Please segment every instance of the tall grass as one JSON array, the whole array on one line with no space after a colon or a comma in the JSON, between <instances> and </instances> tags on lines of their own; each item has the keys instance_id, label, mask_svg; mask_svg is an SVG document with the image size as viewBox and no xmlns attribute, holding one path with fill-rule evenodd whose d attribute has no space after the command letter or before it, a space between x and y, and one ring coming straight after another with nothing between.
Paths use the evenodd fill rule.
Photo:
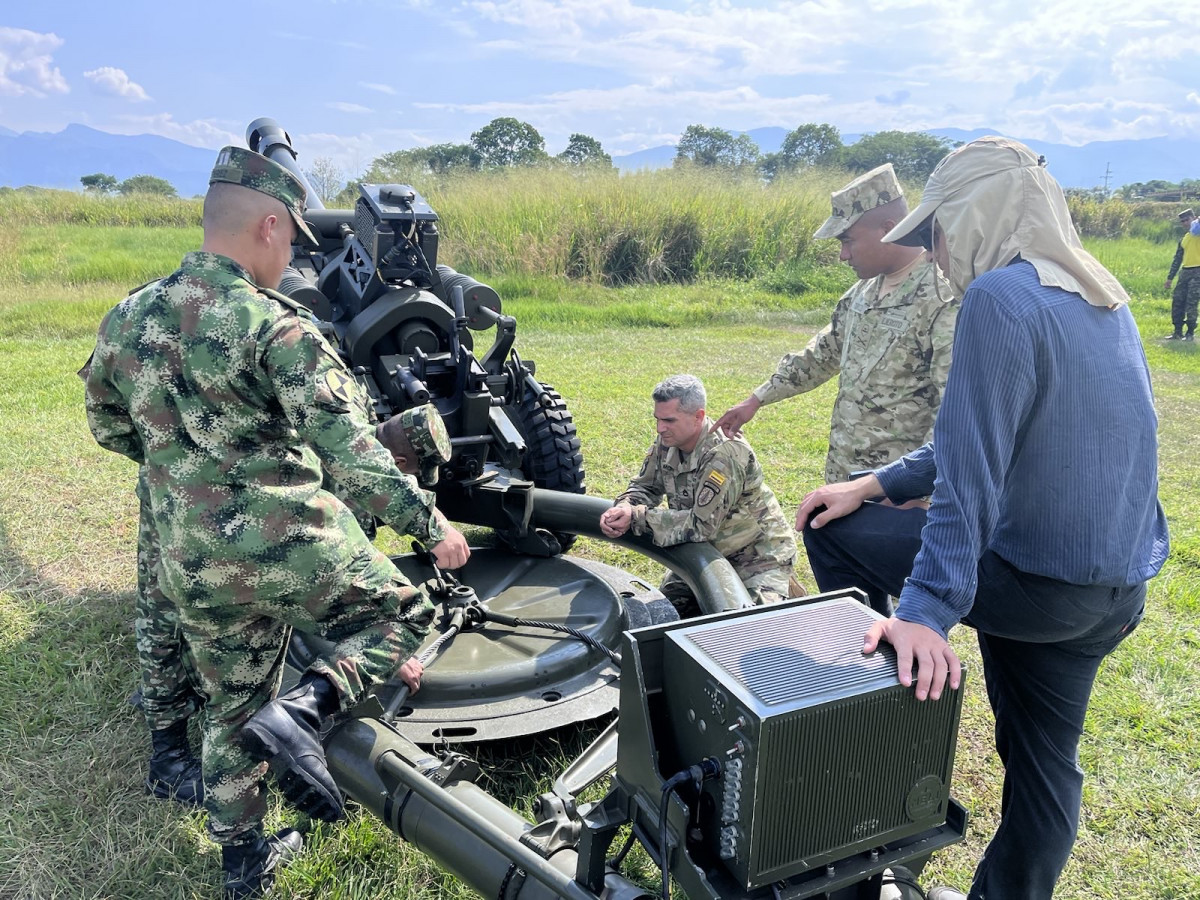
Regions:
<instances>
[{"instance_id":1,"label":"tall grass","mask_svg":"<svg viewBox=\"0 0 1200 900\"><path fill-rule=\"evenodd\" d=\"M428 186L427 197L445 222L441 256L450 264L468 271L562 276L608 284L687 282L703 278L760 276L779 267L828 258L828 247L814 247L810 236L827 214L830 176L824 173L766 185L754 178L701 170L662 170L618 176L614 173L573 173L566 171L513 170L499 173L470 173Z\"/></svg>"},{"instance_id":2,"label":"tall grass","mask_svg":"<svg viewBox=\"0 0 1200 900\"><path fill-rule=\"evenodd\" d=\"M784 294L835 287L824 274L838 253L834 241L813 242L811 235L828 214L830 192L845 183L849 174L835 170L812 170L765 183L754 176L713 169L661 170L624 174L557 168L470 172L419 179L417 186L441 217L440 260L464 271L484 275L528 275L577 280L603 285L686 283L715 278L762 279ZM145 195L109 196L49 190L0 188L0 278L76 284L108 279L138 284L172 269L185 247L198 244L201 201ZM1070 196L1068 203L1078 230L1086 237L1112 238L1130 236L1161 243L1178 240L1175 205ZM158 252L118 265L93 230L129 229L125 245L141 243L138 228L153 228L170 235ZM44 256L43 244L61 242L50 267L27 262ZM919 197L920 185L909 185L910 200Z\"/></svg>"},{"instance_id":3,"label":"tall grass","mask_svg":"<svg viewBox=\"0 0 1200 900\"><path fill-rule=\"evenodd\" d=\"M0 228L11 228L15 226L72 224L84 226L123 227L132 226L167 227L200 226L202 202L199 198L185 199L142 193L123 195L107 195L35 188L0 188Z\"/></svg>"}]
</instances>

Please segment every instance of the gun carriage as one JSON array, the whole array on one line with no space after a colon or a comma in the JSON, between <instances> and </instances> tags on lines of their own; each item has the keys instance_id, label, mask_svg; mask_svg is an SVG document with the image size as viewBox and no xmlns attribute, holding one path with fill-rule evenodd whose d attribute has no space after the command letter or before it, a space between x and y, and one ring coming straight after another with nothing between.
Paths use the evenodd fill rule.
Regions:
<instances>
[{"instance_id":1,"label":"gun carriage","mask_svg":"<svg viewBox=\"0 0 1200 900\"><path fill-rule=\"evenodd\" d=\"M631 534L617 541L675 571L689 584L707 615L682 622L660 592L615 567L565 555L577 535L600 537L599 516L612 502L584 495L584 461L567 403L516 350L516 323L492 288L437 262L438 216L412 186L362 184L353 210L327 210L312 196L306 217L320 246L297 248L279 290L304 303L370 395L379 417L432 402L446 421L454 452L437 483L438 506L453 520L494 529L499 546L477 550L458 574L442 573L420 552L395 558L409 580L430 585L442 613L420 655L429 662L419 697L411 699L399 682L386 686L326 733L330 769L342 791L484 896L503 898L643 898L669 894L669 877L691 898L807 898L874 900L923 896L913 878L933 851L963 838L966 813L948 794L963 689L935 703L919 703L897 679L895 654L885 645L869 658L858 651L873 614L852 591L754 608L732 567L707 543L664 548ZM528 821L477 786L478 766L451 746L510 738L610 715L618 716L535 803L535 822ZM257 119L247 127L247 144L305 179L288 134L271 119ZM650 890L622 875L619 864L635 839L663 871L662 884ZM298 672L320 648L317 641L297 639L288 660ZM602 799L586 803L580 796L608 777ZM476 336L494 329L491 346L477 357ZM609 857L619 834L626 844Z\"/></svg>"}]
</instances>

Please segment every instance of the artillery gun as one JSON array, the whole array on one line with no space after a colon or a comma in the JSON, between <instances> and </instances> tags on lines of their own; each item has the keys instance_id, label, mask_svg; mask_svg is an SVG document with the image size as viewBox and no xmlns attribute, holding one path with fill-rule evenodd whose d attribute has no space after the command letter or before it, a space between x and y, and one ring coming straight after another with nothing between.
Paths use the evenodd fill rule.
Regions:
<instances>
[{"instance_id":1,"label":"artillery gun","mask_svg":"<svg viewBox=\"0 0 1200 900\"><path fill-rule=\"evenodd\" d=\"M600 537L599 516L612 502L585 495L579 440L565 402L515 350L516 324L492 289L437 262L437 215L412 187L363 184L354 210L328 210L312 200L305 216L320 246L298 247L279 289L307 306L372 398L379 417L431 401L447 421L454 451L436 486L439 507L453 520L495 529L500 546L476 550L458 573L439 572L422 549L394 560L411 581L428 585L442 613L420 654L427 666L418 700L397 682L380 689L323 735L330 770L342 791L484 896L508 900L557 897L623 900L668 895L671 876L691 899L824 897L828 900L904 900L921 895L914 876L934 851L963 838L966 812L948 795L963 688L922 704L898 681L894 651L885 645L869 658L861 656L861 634L876 617L852 591L754 608L731 565L706 542L663 548L632 534L616 541L675 571L690 586L706 616L682 622L658 590L613 567L563 554L577 535ZM532 823L475 785L479 767L456 749L467 743L505 739L609 715L619 715L537 801ZM286 132L271 119L257 119L247 129L247 144L306 180ZM620 864L635 839L662 870L661 888L648 889L623 876ZM316 640L295 639L288 655L293 678L321 648ZM495 327L493 345L477 359L472 334ZM582 795L608 776L608 789L599 800L585 802ZM613 858L608 853L624 831L624 846Z\"/></svg>"}]
</instances>

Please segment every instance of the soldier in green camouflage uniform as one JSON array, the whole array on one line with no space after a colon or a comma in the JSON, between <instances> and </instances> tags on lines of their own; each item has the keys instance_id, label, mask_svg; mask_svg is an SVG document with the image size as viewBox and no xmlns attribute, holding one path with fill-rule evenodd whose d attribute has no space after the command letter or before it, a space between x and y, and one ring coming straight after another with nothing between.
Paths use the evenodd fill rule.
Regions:
<instances>
[{"instance_id":1,"label":"soldier in green camouflage uniform","mask_svg":"<svg viewBox=\"0 0 1200 900\"><path fill-rule=\"evenodd\" d=\"M860 279L838 301L830 323L799 352L785 355L772 377L718 420L718 428L737 434L760 407L812 390L840 373L824 476L826 482L845 481L852 471L877 468L926 443L931 437L934 420L949 370L958 302L924 250L881 243L881 239L908 211L891 164L884 165L856 179L832 197L832 215L815 234L816 238L838 237L842 244L841 258L854 268Z\"/></svg>"},{"instance_id":2,"label":"soldier in green camouflage uniform","mask_svg":"<svg viewBox=\"0 0 1200 900\"><path fill-rule=\"evenodd\" d=\"M141 702L143 715L150 729L153 749L145 785L147 791L157 797L198 805L204 801L200 761L193 756L187 737L187 721L198 709L198 697L193 686L195 679L187 668L178 609L159 587L158 566L161 552L151 510L149 491L143 469L139 473L136 490L139 506L137 558L137 599L135 613L135 639L141 673Z\"/></svg>"},{"instance_id":3,"label":"soldier in green camouflage uniform","mask_svg":"<svg viewBox=\"0 0 1200 900\"><path fill-rule=\"evenodd\" d=\"M655 414L659 436L649 450L638 475L601 518L601 529L608 537L618 537L629 530L638 535L649 534L657 546L671 546L685 542L708 541L732 564L755 604L777 602L787 597L797 551L794 531L770 488L764 484L762 469L750 445L743 439L725 437L705 415L706 394L700 381L689 374L669 378L654 388ZM701 612L685 581L669 572L659 587L685 617ZM665 495L667 509L658 507Z\"/></svg>"},{"instance_id":4,"label":"soldier in green camouflage uniform","mask_svg":"<svg viewBox=\"0 0 1200 900\"><path fill-rule=\"evenodd\" d=\"M144 784L146 792L160 799L173 799L185 804L199 806L203 801L203 786L200 760L193 754L187 734L189 718L199 709L199 699L185 661L182 635L177 607L161 591L158 578L159 544L152 515L144 468L139 468L135 492L139 505L137 548L137 586L135 606L135 639L140 671L139 688L129 701L141 710L150 732L152 751ZM76 373L86 382L92 358Z\"/></svg>"},{"instance_id":5,"label":"soldier in green camouflage uniform","mask_svg":"<svg viewBox=\"0 0 1200 900\"><path fill-rule=\"evenodd\" d=\"M228 146L220 153L204 205L205 247L186 256L176 273L126 299L103 319L87 381L88 424L100 445L142 463L161 552L159 571L162 592L177 604L190 658L204 698L203 767L210 834L222 845L227 897L252 896L270 886L274 866L299 848L299 835L290 831L263 838L265 759L271 758L285 795L309 814L332 820L341 813L341 799L325 766L316 731L329 714L352 706L372 687L398 674L415 691L421 666L409 657L427 631L433 607L364 536L350 510L321 487L324 469L366 510L398 531L421 537L445 567L461 566L469 552L461 535L433 513L433 497L400 472L369 424L362 390L312 322L308 309L273 290L290 258L293 236L314 240L302 218L305 188L289 171L257 154ZM314 662L296 690L272 702L279 686L287 638L293 626L335 642L332 655ZM275 752L264 753L261 736L246 732L252 719L282 709L293 725Z\"/></svg>"}]
</instances>

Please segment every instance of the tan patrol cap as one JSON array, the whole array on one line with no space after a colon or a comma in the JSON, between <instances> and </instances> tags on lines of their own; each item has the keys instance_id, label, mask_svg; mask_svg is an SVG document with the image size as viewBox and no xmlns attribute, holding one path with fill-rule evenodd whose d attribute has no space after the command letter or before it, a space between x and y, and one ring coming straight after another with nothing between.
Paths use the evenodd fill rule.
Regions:
<instances>
[{"instance_id":1,"label":"tan patrol cap","mask_svg":"<svg viewBox=\"0 0 1200 900\"><path fill-rule=\"evenodd\" d=\"M813 235L815 239L838 237L851 227L862 215L872 209L903 197L903 191L890 162L864 173L831 196L832 214Z\"/></svg>"},{"instance_id":2,"label":"tan patrol cap","mask_svg":"<svg viewBox=\"0 0 1200 900\"><path fill-rule=\"evenodd\" d=\"M226 146L220 151L210 177L210 185L217 182L236 184L268 195L282 202L288 210L297 227L299 235L311 246L317 246L318 242L303 218L306 205L306 189L302 182L291 172L274 161L256 152L233 146Z\"/></svg>"}]
</instances>

